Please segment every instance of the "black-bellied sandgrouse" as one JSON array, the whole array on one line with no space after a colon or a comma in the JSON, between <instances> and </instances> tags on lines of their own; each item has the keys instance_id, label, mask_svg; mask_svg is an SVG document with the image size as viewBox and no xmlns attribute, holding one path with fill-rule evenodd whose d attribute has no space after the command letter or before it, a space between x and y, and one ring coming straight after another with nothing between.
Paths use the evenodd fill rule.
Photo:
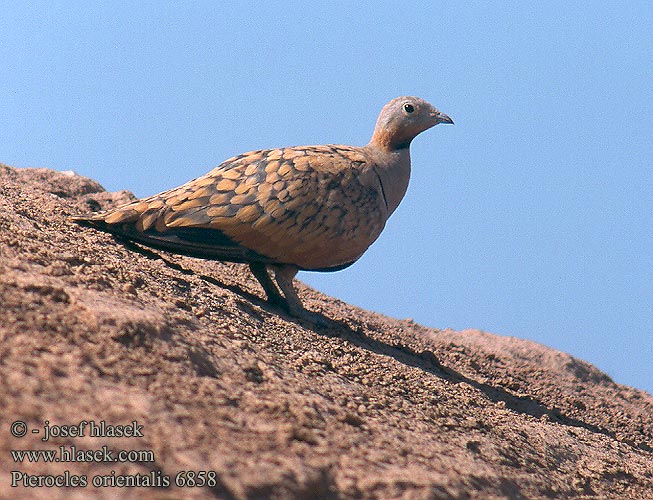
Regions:
<instances>
[{"instance_id":1,"label":"black-bellied sandgrouse","mask_svg":"<svg viewBox=\"0 0 653 500\"><path fill-rule=\"evenodd\" d=\"M303 146L254 151L230 158L206 174L181 186L104 212L73 217L76 222L109 232L150 247L194 257L243 263L247 264L264 289L270 302L282 306L292 315L299 316L305 311L292 283L298 270L333 271L342 269L354 263L377 238L406 192L410 175L410 143L420 133L440 123L454 122L421 98L407 96L395 98L382 108L370 143L362 147L339 145ZM272 270L282 295L270 277Z\"/></svg>"}]
</instances>

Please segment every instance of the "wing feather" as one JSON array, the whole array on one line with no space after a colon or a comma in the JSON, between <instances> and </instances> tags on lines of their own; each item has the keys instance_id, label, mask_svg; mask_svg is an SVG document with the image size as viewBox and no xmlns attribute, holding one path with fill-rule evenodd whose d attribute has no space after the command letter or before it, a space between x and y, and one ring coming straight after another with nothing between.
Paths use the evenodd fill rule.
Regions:
<instances>
[{"instance_id":1,"label":"wing feather","mask_svg":"<svg viewBox=\"0 0 653 500\"><path fill-rule=\"evenodd\" d=\"M373 172L373 165L360 148L344 146L309 146L255 151L229 159L205 175L176 188L126 205L104 213L80 217L76 220L154 247L195 256L242 262L258 262L294 264L303 269L328 269L345 266L357 259L379 235L387 217L378 178Z\"/></svg>"}]
</instances>

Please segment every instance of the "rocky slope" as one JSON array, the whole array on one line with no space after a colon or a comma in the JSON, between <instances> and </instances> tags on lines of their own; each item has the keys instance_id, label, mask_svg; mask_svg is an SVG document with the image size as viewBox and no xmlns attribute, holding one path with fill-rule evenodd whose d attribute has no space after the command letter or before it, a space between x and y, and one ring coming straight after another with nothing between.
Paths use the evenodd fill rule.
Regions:
<instances>
[{"instance_id":1,"label":"rocky slope","mask_svg":"<svg viewBox=\"0 0 653 500\"><path fill-rule=\"evenodd\" d=\"M653 399L650 394L617 384L590 364L536 343L474 331L435 330L361 310L300 285L306 307L323 315L329 326L300 323L267 306L258 285L243 266L203 261L145 250L68 222L67 215L108 207L131 197L128 192L106 193L97 182L68 173L0 166L0 498L384 499L653 498ZM40 462L18 461L15 450L54 450L61 454L61 447L78 458L107 460L122 450L145 450L153 453L133 454L129 462ZM55 436L79 432L81 421L127 426L137 437L90 436L90 424L82 424L82 437ZM184 471L212 471L193 479L205 486L160 488L165 480L194 482ZM47 487L54 482L70 485L84 476L88 486ZM82 450L101 450L100 456L77 455ZM118 487L132 480L141 486Z\"/></svg>"}]
</instances>

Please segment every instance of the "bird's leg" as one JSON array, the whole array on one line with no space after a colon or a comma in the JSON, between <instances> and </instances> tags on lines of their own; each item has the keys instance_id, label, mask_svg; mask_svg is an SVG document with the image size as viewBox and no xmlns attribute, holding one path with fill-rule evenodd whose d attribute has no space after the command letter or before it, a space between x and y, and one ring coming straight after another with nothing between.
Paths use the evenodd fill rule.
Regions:
<instances>
[{"instance_id":1,"label":"bird's leg","mask_svg":"<svg viewBox=\"0 0 653 500\"><path fill-rule=\"evenodd\" d=\"M291 316L307 320L315 324L326 326L333 326L317 315L308 311L304 308L300 299L293 285L293 280L298 271L298 267L291 265L267 265L260 263L249 263L250 269L265 291L267 296L268 302L275 306L279 306L286 310ZM268 272L268 269L274 271L274 276L279 289L275 285ZM280 288L283 296L279 291Z\"/></svg>"},{"instance_id":2,"label":"bird's leg","mask_svg":"<svg viewBox=\"0 0 653 500\"><path fill-rule=\"evenodd\" d=\"M252 272L264 289L267 295L268 302L276 306L280 306L292 316L296 318L304 320L318 326L329 328L334 328L334 323L321 315L307 310L303 307L302 303L293 285L293 280L298 271L298 267L291 265L267 265L259 263L250 263L249 265ZM282 296L269 275L268 270L269 269L275 272L275 279L284 296Z\"/></svg>"},{"instance_id":3,"label":"bird's leg","mask_svg":"<svg viewBox=\"0 0 653 500\"><path fill-rule=\"evenodd\" d=\"M288 308L288 312L293 316L298 317L302 316L305 311L301 301L293 285L293 280L298 271L298 267L291 265L270 265L269 267L274 271L277 284L283 293L285 297Z\"/></svg>"},{"instance_id":4,"label":"bird's leg","mask_svg":"<svg viewBox=\"0 0 653 500\"><path fill-rule=\"evenodd\" d=\"M266 294L268 300L271 304L284 307L287 306L287 302L281 294L270 277L268 273L266 265L261 263L250 263L249 266L251 271L263 288Z\"/></svg>"}]
</instances>

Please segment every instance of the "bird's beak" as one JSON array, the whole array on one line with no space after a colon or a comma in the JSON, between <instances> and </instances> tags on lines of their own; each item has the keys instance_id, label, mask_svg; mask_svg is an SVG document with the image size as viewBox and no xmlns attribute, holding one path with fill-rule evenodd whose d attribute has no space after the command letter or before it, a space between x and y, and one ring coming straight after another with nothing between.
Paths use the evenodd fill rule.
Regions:
<instances>
[{"instance_id":1,"label":"bird's beak","mask_svg":"<svg viewBox=\"0 0 653 500\"><path fill-rule=\"evenodd\" d=\"M453 120L447 115L439 111L432 113L432 115L436 119L438 123L453 124L454 124Z\"/></svg>"}]
</instances>

